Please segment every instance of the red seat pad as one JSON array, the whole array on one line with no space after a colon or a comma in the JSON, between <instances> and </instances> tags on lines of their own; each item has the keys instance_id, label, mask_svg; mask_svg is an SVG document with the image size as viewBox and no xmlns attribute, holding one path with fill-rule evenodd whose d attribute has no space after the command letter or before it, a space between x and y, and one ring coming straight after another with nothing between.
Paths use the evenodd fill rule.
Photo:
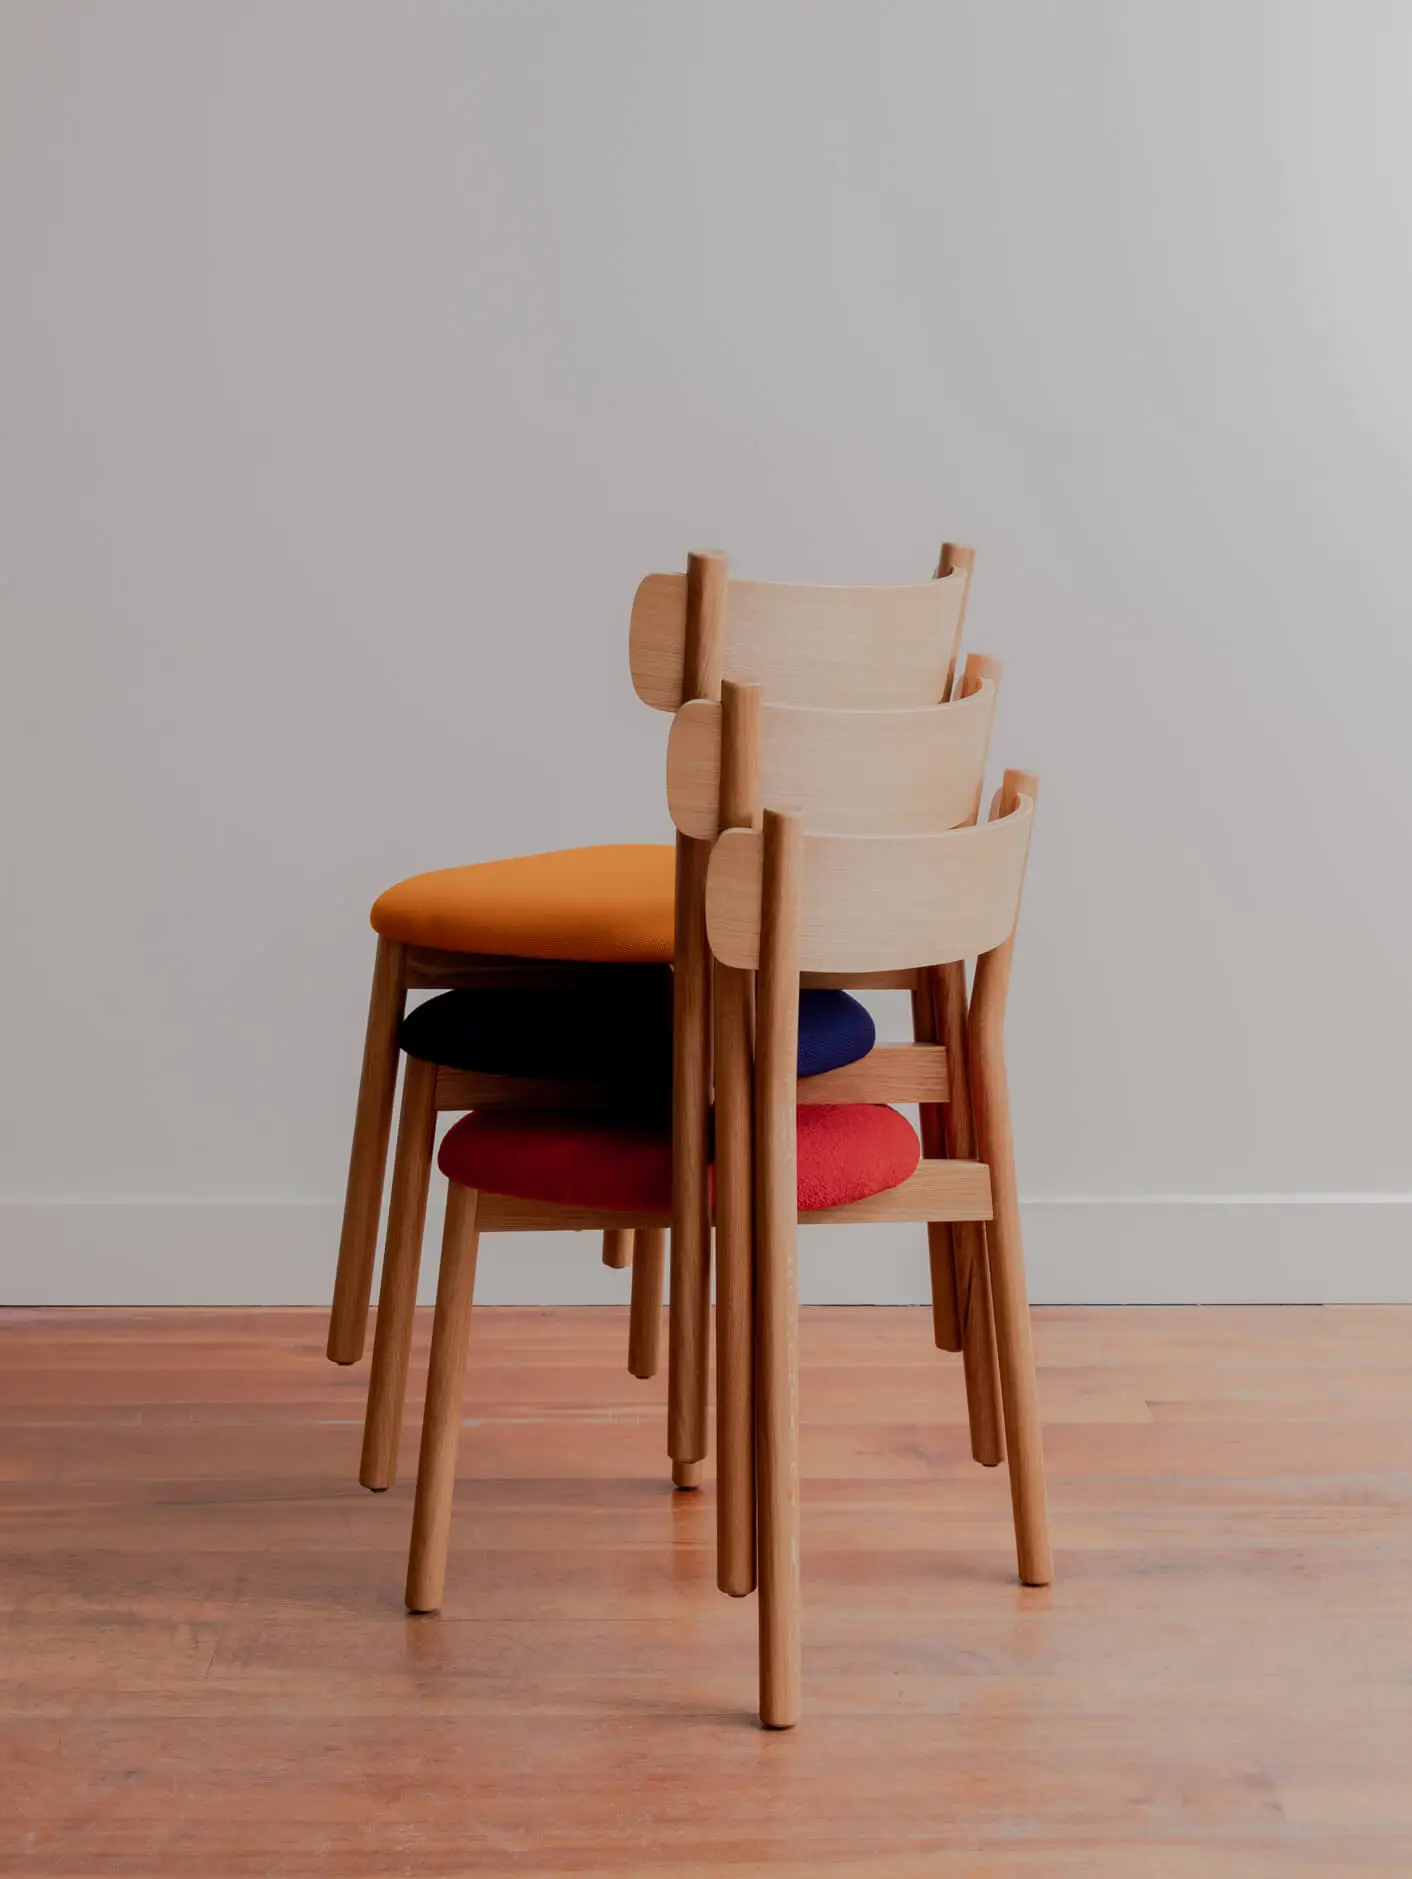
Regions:
<instances>
[{"instance_id":1,"label":"red seat pad","mask_svg":"<svg viewBox=\"0 0 1412 1879\"><path fill-rule=\"evenodd\" d=\"M483 1111L464 1116L444 1137L438 1160L442 1173L463 1186L525 1199L614 1211L668 1213L671 1205L671 1149L669 1128L635 1120L570 1113ZM798 1204L803 1212L841 1205L896 1186L908 1178L920 1159L920 1142L905 1116L885 1105L804 1105L797 1110Z\"/></svg>"},{"instance_id":2,"label":"red seat pad","mask_svg":"<svg viewBox=\"0 0 1412 1879\"><path fill-rule=\"evenodd\" d=\"M804 1105L796 1110L798 1208L803 1213L845 1204L900 1185L913 1173L921 1157L920 1141L908 1120L896 1110L883 1104Z\"/></svg>"}]
</instances>

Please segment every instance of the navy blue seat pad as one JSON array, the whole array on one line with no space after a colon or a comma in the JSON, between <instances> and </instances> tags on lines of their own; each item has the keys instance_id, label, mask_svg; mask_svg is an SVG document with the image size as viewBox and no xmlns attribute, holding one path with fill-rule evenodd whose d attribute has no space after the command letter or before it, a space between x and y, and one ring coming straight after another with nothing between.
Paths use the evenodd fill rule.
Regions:
<instances>
[{"instance_id":1,"label":"navy blue seat pad","mask_svg":"<svg viewBox=\"0 0 1412 1879\"><path fill-rule=\"evenodd\" d=\"M803 1079L857 1062L872 1050L876 1037L874 1020L864 1005L843 990L808 990L801 991L797 1075Z\"/></svg>"},{"instance_id":2,"label":"navy blue seat pad","mask_svg":"<svg viewBox=\"0 0 1412 1879\"><path fill-rule=\"evenodd\" d=\"M605 966L589 980L566 988L508 989L481 988L449 991L422 1004L403 1018L400 1046L410 1056L454 1068L489 1074L625 1085L650 1098L670 1092L672 1045L670 971L654 966ZM800 997L798 1076L811 1077L866 1057L875 1042L875 1023L865 1007L842 990L805 990Z\"/></svg>"},{"instance_id":3,"label":"navy blue seat pad","mask_svg":"<svg viewBox=\"0 0 1412 1879\"><path fill-rule=\"evenodd\" d=\"M425 1002L403 1018L400 1046L409 1055L454 1068L488 1074L670 1087L672 1046L672 989L670 969L661 966L603 965L587 979L562 988L480 988L451 991Z\"/></svg>"}]
</instances>

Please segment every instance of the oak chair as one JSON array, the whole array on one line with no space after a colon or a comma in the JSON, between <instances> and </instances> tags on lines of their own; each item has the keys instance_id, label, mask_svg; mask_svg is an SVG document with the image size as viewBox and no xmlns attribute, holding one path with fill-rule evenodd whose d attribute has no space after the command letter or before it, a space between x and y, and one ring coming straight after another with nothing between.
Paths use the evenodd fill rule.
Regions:
<instances>
[{"instance_id":1,"label":"oak chair","mask_svg":"<svg viewBox=\"0 0 1412 1879\"><path fill-rule=\"evenodd\" d=\"M756 975L757 1011L754 1057L756 1436L759 1572L760 1716L767 1727L791 1727L800 1717L797 1226L800 1222L842 1224L863 1220L985 1223L1020 1579L1042 1585L1052 1578L1041 1442L1022 1256L1003 1041L1006 996L1037 783L1031 774L1008 771L986 824L944 833L878 837L806 832L797 816L766 810L762 829L724 831L712 852L705 894L711 953L726 969ZM859 1203L801 1216L797 1204L797 1122L792 1047L802 973L870 973L977 960L966 1029L976 1142L975 1158L923 1159L910 1179Z\"/></svg>"},{"instance_id":2,"label":"oak chair","mask_svg":"<svg viewBox=\"0 0 1412 1879\"><path fill-rule=\"evenodd\" d=\"M630 625L630 663L635 690L644 703L674 713L692 700L718 701L723 680L757 687L768 704L841 709L891 709L937 704L951 697L974 559L972 549L944 543L932 582L910 587L840 588L733 580L723 554L693 555L686 575L650 575L637 590ZM668 1450L678 1485L696 1483L707 1451L710 1269L709 1132L712 1097L711 966L704 925L704 886L711 841L679 832L676 839L673 1163L675 1171L670 1242ZM934 1262L954 1294L950 1246L937 1243Z\"/></svg>"},{"instance_id":3,"label":"oak chair","mask_svg":"<svg viewBox=\"0 0 1412 1879\"><path fill-rule=\"evenodd\" d=\"M665 849L579 850L416 877L380 898L373 912L380 933L329 1342L334 1361L353 1362L362 1354L396 1079L399 1029L408 988L587 986L592 964L608 958L674 962L673 1112L676 1179L673 1204L668 1447L676 1486L698 1486L707 1447L710 1251L706 1190L711 1083L711 977L704 932L702 889L710 837L678 834L664 916ZM651 707L674 712L685 700L717 698L723 678L758 683L768 699L803 705L923 706L950 698L974 557L971 550L946 543L932 581L908 588L829 588L732 580L722 554L693 554L685 575L651 575L638 587L630 623L630 664L636 692ZM394 1172L360 1480L375 1490L392 1485L402 1419L435 1114L449 1106L456 1083L420 1073L406 1084ZM932 1259L938 1341L951 1350L966 1345L950 1241L936 1239ZM605 1264L644 1263L643 1296L651 1294L661 1242L608 1227L603 1240ZM973 1424L978 1459L996 1460L997 1427L977 1384ZM590 860L597 856L618 881L607 908L596 906ZM553 1107L565 1092L524 1086L512 1094L515 1105ZM558 946L558 958L513 956L513 948ZM928 1025L931 1011L917 1004L916 1022ZM988 1335L978 1315L971 1344ZM504 951L475 952L477 940ZM483 1083L484 1105L497 1099Z\"/></svg>"},{"instance_id":4,"label":"oak chair","mask_svg":"<svg viewBox=\"0 0 1412 1879\"><path fill-rule=\"evenodd\" d=\"M675 716L667 750L668 805L680 834L709 844L726 828L759 826L761 800L790 802L812 825L846 833L893 834L948 830L977 820L1000 674L999 662L972 654L948 704L908 710L833 711L766 704L758 687L723 681L721 702L690 701ZM733 1597L755 1590L750 1078L753 990L750 975L714 962L714 1015L718 1585ZM822 1081L840 1102L918 1101L922 1106L924 1151L934 1158L946 1149L936 1118L946 1110L970 1117L965 1050L938 1043L927 974L865 974L869 982L912 992L915 1044L881 1047ZM972 1237L933 1259L934 1296L965 1297L963 1348L973 1455L986 1466L1004 1459L984 1237ZM857 975L814 975L812 983L857 983Z\"/></svg>"},{"instance_id":5,"label":"oak chair","mask_svg":"<svg viewBox=\"0 0 1412 1879\"><path fill-rule=\"evenodd\" d=\"M445 1138L438 1160L451 1185L437 1294L407 1592L411 1610L435 1609L442 1592L478 1234L532 1228L661 1231L670 1218L679 1174L669 1128L588 1109L580 1094L567 1114L476 1107ZM847 822L880 818L913 829L949 828L974 818L994 712L997 667L973 655L956 701L916 710L863 712L769 706L755 690L724 681L722 703L690 702L676 716L668 754L668 799L677 826L706 841L717 827L724 779L748 760L775 790L818 800L824 812ZM922 1154L917 1135L886 1097L940 1103L952 1097L944 1049L930 1043L881 1047L830 1073L798 1079L800 985L795 981L791 1101L800 1104L799 1147L790 1166L799 1207L829 1216L841 1204L867 1201L912 1176ZM718 1311L740 1321L719 1336L721 1586L739 1595L754 1587L754 1485L751 1461L751 1232L749 1186L750 1104L737 1073L749 1069L748 1013L746 1030L717 1029L730 1057L720 1065L715 1184L720 1249ZM841 792L838 771L855 781Z\"/></svg>"}]
</instances>

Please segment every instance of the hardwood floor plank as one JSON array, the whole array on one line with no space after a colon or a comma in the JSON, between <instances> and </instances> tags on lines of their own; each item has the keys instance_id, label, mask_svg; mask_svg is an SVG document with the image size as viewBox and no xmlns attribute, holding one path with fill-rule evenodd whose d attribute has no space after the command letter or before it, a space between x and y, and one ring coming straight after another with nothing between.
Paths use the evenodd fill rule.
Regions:
<instances>
[{"instance_id":1,"label":"hardwood floor plank","mask_svg":"<svg viewBox=\"0 0 1412 1879\"><path fill-rule=\"evenodd\" d=\"M754 1607L716 1594L712 1494L673 1495L663 1465L663 1379L639 1386L623 1374L626 1310L482 1312L476 1319L445 1615L409 1621L400 1606L411 1491L369 1497L354 1485L364 1373L323 1362L323 1313L0 1312L0 1875L345 1875L578 1872L825 1879L1203 1879L1407 1874L1412 1861L1412 1628L1405 1623L1412 1556L1412 1312L1401 1310L1071 1311L1035 1314L1059 1576L1043 1591L1016 1585L1004 1475L969 1463L961 1370L931 1351L925 1312L808 1312L802 1336L806 1721L791 1737L768 1737L754 1726ZM424 1374L426 1325L414 1355L413 1402Z\"/></svg>"}]
</instances>

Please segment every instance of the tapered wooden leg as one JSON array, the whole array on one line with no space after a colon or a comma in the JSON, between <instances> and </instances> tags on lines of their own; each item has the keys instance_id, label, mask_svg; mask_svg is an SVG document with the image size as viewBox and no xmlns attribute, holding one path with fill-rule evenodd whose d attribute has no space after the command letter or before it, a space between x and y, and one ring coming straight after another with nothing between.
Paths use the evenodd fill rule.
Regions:
<instances>
[{"instance_id":1,"label":"tapered wooden leg","mask_svg":"<svg viewBox=\"0 0 1412 1879\"><path fill-rule=\"evenodd\" d=\"M602 1264L611 1269L625 1269L631 1266L633 1255L633 1234L631 1229L605 1229L602 1238Z\"/></svg>"},{"instance_id":2,"label":"tapered wooden leg","mask_svg":"<svg viewBox=\"0 0 1412 1879\"><path fill-rule=\"evenodd\" d=\"M1028 1585L1048 1585L1053 1575L1041 1434L1034 1367L1029 1306L1026 1293L1007 1081L1003 1053L998 1038L986 1042L973 1026L971 1069L978 1152L990 1170L993 1214L987 1233L1006 1442L1020 1581Z\"/></svg>"},{"instance_id":3,"label":"tapered wooden leg","mask_svg":"<svg viewBox=\"0 0 1412 1879\"><path fill-rule=\"evenodd\" d=\"M934 1340L938 1349L954 1352L960 1351L963 1344L958 1300L952 1226L943 1222L930 1222L927 1227ZM924 980L911 994L914 1042L935 1044L938 1040L936 1015L929 984ZM918 1111L923 1155L931 1160L946 1154L942 1109L938 1104L923 1104Z\"/></svg>"},{"instance_id":4,"label":"tapered wooden leg","mask_svg":"<svg viewBox=\"0 0 1412 1879\"><path fill-rule=\"evenodd\" d=\"M376 1248L376 1241L398 1066L398 1032L405 1003L405 951L402 944L378 938L344 1209L340 1247L327 1346L328 1359L341 1365L356 1362L363 1354Z\"/></svg>"},{"instance_id":5,"label":"tapered wooden leg","mask_svg":"<svg viewBox=\"0 0 1412 1879\"><path fill-rule=\"evenodd\" d=\"M962 1354L973 1460L985 1467L995 1467L1006 1459L1004 1425L986 1229L982 1222L953 1223L953 1242L963 1334Z\"/></svg>"},{"instance_id":6,"label":"tapered wooden leg","mask_svg":"<svg viewBox=\"0 0 1412 1879\"><path fill-rule=\"evenodd\" d=\"M673 1209L670 1250L668 1446L677 1486L698 1486L708 1446L708 1374L710 1331L709 1125L711 1088L709 990L709 965L704 926L704 889L708 844L677 836L676 949L674 962Z\"/></svg>"},{"instance_id":7,"label":"tapered wooden leg","mask_svg":"<svg viewBox=\"0 0 1412 1879\"><path fill-rule=\"evenodd\" d=\"M999 1374L985 1228L980 1222L954 1223L951 1229L954 1275L973 1458L983 1466L997 1466L1005 1457ZM976 1154L967 1033L968 1011L964 962L934 969L930 976L938 1042L946 1047L950 1097L941 1112L946 1154L954 1159L969 1160Z\"/></svg>"},{"instance_id":8,"label":"tapered wooden leg","mask_svg":"<svg viewBox=\"0 0 1412 1879\"><path fill-rule=\"evenodd\" d=\"M435 1132L437 1066L409 1057L406 1062L365 1421L360 1483L373 1491L384 1491L394 1485L404 1413L406 1386Z\"/></svg>"},{"instance_id":9,"label":"tapered wooden leg","mask_svg":"<svg viewBox=\"0 0 1412 1879\"><path fill-rule=\"evenodd\" d=\"M753 1293L754 1261L751 1211L753 982L750 973L715 966L713 999L715 1108L717 1537L719 1589L731 1596L747 1596L756 1585L755 1537Z\"/></svg>"},{"instance_id":10,"label":"tapered wooden leg","mask_svg":"<svg viewBox=\"0 0 1412 1879\"><path fill-rule=\"evenodd\" d=\"M660 1366L663 1297L667 1234L664 1229L638 1229L633 1235L632 1268L628 1368L630 1375L645 1380L654 1377Z\"/></svg>"},{"instance_id":11,"label":"tapered wooden leg","mask_svg":"<svg viewBox=\"0 0 1412 1879\"><path fill-rule=\"evenodd\" d=\"M768 1728L788 1728L798 1722L802 1707L800 1624L800 1504L798 1438L799 1399L796 1223L781 1220L776 1231L761 1222L758 1277L758 1389L757 1424L760 1718Z\"/></svg>"},{"instance_id":12,"label":"tapered wooden leg","mask_svg":"<svg viewBox=\"0 0 1412 1879\"><path fill-rule=\"evenodd\" d=\"M477 1193L453 1183L449 1186L422 1432L406 1591L406 1606L412 1612L436 1611L442 1603L477 1256Z\"/></svg>"},{"instance_id":13,"label":"tapered wooden leg","mask_svg":"<svg viewBox=\"0 0 1412 1879\"><path fill-rule=\"evenodd\" d=\"M798 822L765 812L763 907L755 1079L755 1165L758 1539L760 1719L769 1728L787 1728L798 1722L801 1712L797 1208L796 1069L798 1042L798 994L797 935L802 839Z\"/></svg>"}]
</instances>

